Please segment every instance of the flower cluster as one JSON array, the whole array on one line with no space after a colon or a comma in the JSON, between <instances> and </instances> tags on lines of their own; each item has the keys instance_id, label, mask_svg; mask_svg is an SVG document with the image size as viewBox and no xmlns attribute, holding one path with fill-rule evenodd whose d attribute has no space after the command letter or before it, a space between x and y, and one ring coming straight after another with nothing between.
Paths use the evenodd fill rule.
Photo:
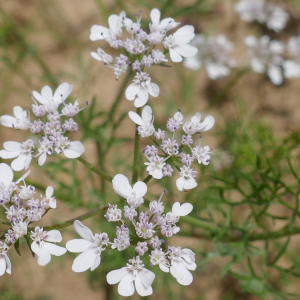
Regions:
<instances>
[{"instance_id":1,"label":"flower cluster","mask_svg":"<svg viewBox=\"0 0 300 300\"><path fill-rule=\"evenodd\" d=\"M113 222L117 222L121 225L116 227L116 237L112 243L105 232L93 235L90 229L77 220L74 223L74 227L82 239L75 239L67 242L66 247L70 252L81 253L73 262L72 269L75 272L82 272L89 269L92 271L100 265L102 252L108 249L114 250L123 251L131 245L135 245L136 256L129 260L125 267L112 271L107 274L107 283L112 284L119 283L118 288L119 294L123 296L129 296L133 295L135 290L142 296L146 296L152 294L152 283L155 277L154 273L144 267L144 262L140 259L148 253L151 268L156 265L164 272L170 272L181 285L188 285L192 283L193 277L189 270L196 270L195 255L190 249L182 249L179 247L169 247L164 249L163 245L166 241L160 237L168 238L181 231L177 224L180 218L187 215L192 211L193 207L190 203L185 203L181 205L178 201L174 203L171 211L166 213L162 198L166 191L164 191L158 201L154 200L149 203L149 211L141 211L144 200L143 198L147 192L147 185L143 182L139 181L132 187L127 177L121 174L116 174L112 181L115 192L127 201L123 211L115 205L109 206L106 215L107 220ZM129 227L133 228L133 234L129 236ZM124 212L125 220L121 219ZM127 218L128 225L124 224Z\"/></svg>"},{"instance_id":2,"label":"flower cluster","mask_svg":"<svg viewBox=\"0 0 300 300\"><path fill-rule=\"evenodd\" d=\"M28 226L32 223L40 220L48 210L56 208L56 200L53 196L54 189L50 185L46 190L45 195L41 195L40 199L35 199L35 187L26 184L25 179L31 171L29 171L19 179L17 181L13 181L13 171L7 164L1 163L0 166L0 203L6 211L5 210L6 217L11 225L11 228L4 234L5 242L0 242L0 277L6 271L11 274L11 264L7 254L8 250L22 237L28 235ZM30 235L33 242L31 246L32 250L36 255L37 260L40 265L46 265L51 259L50 254L61 255L59 251L55 251L61 247L50 244L44 241L55 242L61 242L61 236L59 232L54 230L48 232L44 231L38 227L35 227L35 232Z\"/></svg>"},{"instance_id":3,"label":"flower cluster","mask_svg":"<svg viewBox=\"0 0 300 300\"><path fill-rule=\"evenodd\" d=\"M274 3L269 1L261 0L240 0L234 7L236 12L239 14L241 19L247 22L253 22L255 21L262 24L266 24L267 28L278 32L284 29L289 19L289 14L282 9Z\"/></svg>"},{"instance_id":4,"label":"flower cluster","mask_svg":"<svg viewBox=\"0 0 300 300\"><path fill-rule=\"evenodd\" d=\"M33 115L37 117L37 120L31 121L29 111L19 106L15 106L13 110L14 116L6 115L0 117L0 122L3 126L21 130L28 130L39 137L37 141L34 139L29 139L21 143L12 141L8 141L3 144L4 150L0 150L0 158L7 159L16 158L12 161L11 168L16 171L26 170L29 166L33 157L39 157L38 164L42 166L46 161L48 155L52 155L55 151L58 154L63 153L68 158L76 158L80 156L84 153L84 147L80 141L72 141L66 136L70 132L74 132L78 130L77 124L72 117L76 115L80 110L78 100L74 104L70 103L66 104L65 101L72 91L72 85L65 82L59 85L54 94L49 86L42 87L41 94L33 90L32 97L33 102L32 109ZM60 113L58 110L61 105L64 105Z\"/></svg>"},{"instance_id":5,"label":"flower cluster","mask_svg":"<svg viewBox=\"0 0 300 300\"><path fill-rule=\"evenodd\" d=\"M148 144L143 152L149 162L145 162L147 173L157 179L160 179L165 176L171 177L173 174L173 167L178 168L181 163L180 172L180 176L176 182L177 188L182 191L197 187L197 183L195 179L197 172L190 167L195 159L199 164L208 165L210 161L210 150L209 146L201 147L201 135L199 144L193 147L193 135L209 130L213 127L215 121L213 117L209 115L201 123L201 114L197 113L188 121L183 124L183 117L181 111L176 112L173 118L168 119L166 126L171 135L171 139L166 137L166 132L159 128L156 132L153 123L154 117L150 106L145 106L141 117L136 113L132 111L129 112L129 118L138 125L137 130L142 137L155 136L154 142L156 146ZM185 134L181 136L179 143L175 138L176 132L180 129L182 124L182 127ZM184 152L184 149L190 149L190 154ZM159 147L162 151L164 155L159 155Z\"/></svg>"},{"instance_id":6,"label":"flower cluster","mask_svg":"<svg viewBox=\"0 0 300 300\"><path fill-rule=\"evenodd\" d=\"M216 37L207 37L202 34L197 34L190 44L198 48L199 52L195 56L184 59L184 66L188 68L194 70L199 70L202 66L205 67L209 78L213 80L222 77L229 76L231 73L231 68L237 67L237 61L230 56L233 48L233 43L232 43L226 39L225 35L219 35Z\"/></svg>"},{"instance_id":7,"label":"flower cluster","mask_svg":"<svg viewBox=\"0 0 300 300\"><path fill-rule=\"evenodd\" d=\"M172 34L167 36L168 31L172 30L180 24L172 18L166 18L161 20L161 13L157 8L151 10L150 15L151 21L149 25L149 32L144 31L141 26L142 15L136 15L136 20L132 20L126 17L126 13L123 10L119 15L111 15L108 20L109 28L99 25L93 25L91 29L90 38L92 41L103 40L107 41L112 48L121 49L124 53L114 59L111 55L106 53L103 49L98 48L96 52L92 52L91 56L105 65L112 68L117 79L122 74L130 70L135 72L133 83L129 85L126 91L126 98L131 101L134 100L134 106L139 107L144 106L147 102L150 95L154 97L158 97L160 90L157 84L151 82L151 78L145 70L153 65L162 65L168 61L165 56L168 52L173 62L181 62L183 57L192 57L198 52L197 48L189 44L194 37L194 27L190 25L185 25ZM122 32L124 28L127 35ZM160 44L162 50L158 49Z\"/></svg>"}]
</instances>

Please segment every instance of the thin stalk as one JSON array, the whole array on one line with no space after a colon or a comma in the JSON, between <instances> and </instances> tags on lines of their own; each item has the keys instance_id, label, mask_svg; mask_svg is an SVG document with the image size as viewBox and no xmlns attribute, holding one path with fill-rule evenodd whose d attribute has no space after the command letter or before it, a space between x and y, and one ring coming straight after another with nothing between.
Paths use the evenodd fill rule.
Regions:
<instances>
[{"instance_id":1,"label":"thin stalk","mask_svg":"<svg viewBox=\"0 0 300 300\"><path fill-rule=\"evenodd\" d=\"M136 129L135 136L134 153L133 171L132 176L132 184L134 184L137 182L138 178L139 167L140 157L140 135ZM137 108L136 113L139 115L141 115L141 107Z\"/></svg>"},{"instance_id":2,"label":"thin stalk","mask_svg":"<svg viewBox=\"0 0 300 300\"><path fill-rule=\"evenodd\" d=\"M112 177L110 175L106 174L103 172L94 167L94 166L85 160L81 157L78 157L77 160L81 162L83 164L89 169L93 172L97 174L106 180L110 182L112 181Z\"/></svg>"},{"instance_id":3,"label":"thin stalk","mask_svg":"<svg viewBox=\"0 0 300 300\"><path fill-rule=\"evenodd\" d=\"M4 220L0 219L0 224L11 226L11 223L8 222Z\"/></svg>"},{"instance_id":4,"label":"thin stalk","mask_svg":"<svg viewBox=\"0 0 300 300\"><path fill-rule=\"evenodd\" d=\"M145 183L147 183L153 178L152 175L148 175L143 181Z\"/></svg>"}]
</instances>

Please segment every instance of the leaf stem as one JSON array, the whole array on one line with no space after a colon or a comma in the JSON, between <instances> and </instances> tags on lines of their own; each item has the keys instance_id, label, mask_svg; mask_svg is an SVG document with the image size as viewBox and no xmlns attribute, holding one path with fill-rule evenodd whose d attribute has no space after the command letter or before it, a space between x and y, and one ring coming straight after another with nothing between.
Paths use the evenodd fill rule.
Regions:
<instances>
[{"instance_id":1,"label":"leaf stem","mask_svg":"<svg viewBox=\"0 0 300 300\"><path fill-rule=\"evenodd\" d=\"M132 184L134 184L137 182L138 178L139 167L140 157L140 135L136 129L135 136L134 153L133 171L132 176ZM139 115L141 115L141 109L140 107L136 109L136 113Z\"/></svg>"}]
</instances>

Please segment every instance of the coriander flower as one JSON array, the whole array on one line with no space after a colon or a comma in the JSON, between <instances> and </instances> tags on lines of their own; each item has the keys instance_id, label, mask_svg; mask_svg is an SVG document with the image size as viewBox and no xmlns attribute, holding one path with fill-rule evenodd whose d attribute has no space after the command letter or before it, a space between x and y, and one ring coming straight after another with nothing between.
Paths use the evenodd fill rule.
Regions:
<instances>
[{"instance_id":1,"label":"coriander flower","mask_svg":"<svg viewBox=\"0 0 300 300\"><path fill-rule=\"evenodd\" d=\"M15 106L13 109L14 117L9 115L4 115L0 117L0 122L2 126L9 127L22 130L26 130L29 129L30 125L30 123L29 114L27 110L23 110L23 108L19 106Z\"/></svg>"},{"instance_id":2,"label":"coriander flower","mask_svg":"<svg viewBox=\"0 0 300 300\"><path fill-rule=\"evenodd\" d=\"M139 125L137 129L138 129L139 134L143 137L147 137L152 135L155 131L155 129L153 125L154 119L154 115L153 115L151 107L147 105L143 109L141 118L136 112L130 111L128 114L131 120L138 125Z\"/></svg>"},{"instance_id":3,"label":"coriander flower","mask_svg":"<svg viewBox=\"0 0 300 300\"><path fill-rule=\"evenodd\" d=\"M204 122L200 122L201 120L201 115L198 111L191 119L192 120L187 122L183 125L183 129L187 135L192 135L198 132L202 132L206 131L210 129L214 126L215 120L211 115L207 116L203 121Z\"/></svg>"},{"instance_id":4,"label":"coriander flower","mask_svg":"<svg viewBox=\"0 0 300 300\"><path fill-rule=\"evenodd\" d=\"M75 220L74 225L75 229L78 233L83 239L74 239L67 242L66 247L69 251L74 253L78 253L83 252L78 256L76 257L72 265L72 270L75 272L83 272L89 269L93 271L100 265L101 259L101 253L108 247L109 239L107 233L102 233L93 235L92 231L87 227L82 224L79 220Z\"/></svg>"},{"instance_id":5,"label":"coriander flower","mask_svg":"<svg viewBox=\"0 0 300 300\"><path fill-rule=\"evenodd\" d=\"M168 49L170 54L170 57L173 62L180 62L182 61L182 57L190 57L194 56L198 52L197 48L189 44L191 40L195 37L194 31L194 27L191 25L185 25L179 29L173 34L169 36L164 38L163 44L164 48Z\"/></svg>"},{"instance_id":6,"label":"coriander flower","mask_svg":"<svg viewBox=\"0 0 300 300\"><path fill-rule=\"evenodd\" d=\"M141 296L147 296L152 294L153 292L151 285L155 277L154 273L144 268L144 263L140 260L139 256L129 260L129 263L127 263L127 266L117 270L110 271L107 275L107 280L108 284L114 284L119 283L118 288L118 293L122 296L133 296L136 287L137 293ZM133 281L135 284L135 289L134 286Z\"/></svg>"},{"instance_id":7,"label":"coriander flower","mask_svg":"<svg viewBox=\"0 0 300 300\"><path fill-rule=\"evenodd\" d=\"M62 238L61 233L57 230L44 231L43 229L38 226L31 232L31 238L34 242L30 245L32 250L36 255L37 263L42 266L47 265L51 260L51 255L60 256L66 253L67 249L63 247L56 245L52 243L62 242Z\"/></svg>"},{"instance_id":8,"label":"coriander flower","mask_svg":"<svg viewBox=\"0 0 300 300\"><path fill-rule=\"evenodd\" d=\"M137 107L141 107L146 104L149 98L149 94L154 97L158 97L160 90L158 85L154 83L151 83L151 79L147 73L143 72L140 72L136 74L134 78L133 83L128 86L125 93L126 98L131 101L135 99L134 104Z\"/></svg>"},{"instance_id":9,"label":"coriander flower","mask_svg":"<svg viewBox=\"0 0 300 300\"><path fill-rule=\"evenodd\" d=\"M4 242L0 241L0 276L1 276L6 272L9 274L11 274L11 268L12 270L11 262L7 254L7 253L9 249L8 245Z\"/></svg>"},{"instance_id":10,"label":"coriander flower","mask_svg":"<svg viewBox=\"0 0 300 300\"><path fill-rule=\"evenodd\" d=\"M126 199L129 205L134 207L138 207L144 203L143 197L147 192L147 186L144 182L140 181L136 182L133 187L131 185L127 177L121 174L116 174L118 175L115 175L112 181L114 191L122 197Z\"/></svg>"},{"instance_id":11,"label":"coriander flower","mask_svg":"<svg viewBox=\"0 0 300 300\"><path fill-rule=\"evenodd\" d=\"M179 177L176 181L176 185L179 191L183 191L191 189L196 187L197 185L195 178L197 176L197 172L193 170L193 169L189 167L184 165L181 169L180 167L181 172L180 173L181 177Z\"/></svg>"},{"instance_id":12,"label":"coriander flower","mask_svg":"<svg viewBox=\"0 0 300 300\"><path fill-rule=\"evenodd\" d=\"M189 203L185 203L181 205L179 202L175 202L172 207L172 211L167 213L166 216L166 220L167 222L176 223L179 221L180 216L185 216L189 214L193 209L193 205Z\"/></svg>"}]
</instances>

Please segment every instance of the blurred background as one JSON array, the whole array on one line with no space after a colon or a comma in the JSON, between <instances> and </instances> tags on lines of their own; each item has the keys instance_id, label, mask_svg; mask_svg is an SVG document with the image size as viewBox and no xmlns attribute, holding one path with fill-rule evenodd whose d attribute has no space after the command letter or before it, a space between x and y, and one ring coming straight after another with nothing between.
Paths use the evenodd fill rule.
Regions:
<instances>
[{"instance_id":1,"label":"blurred background","mask_svg":"<svg viewBox=\"0 0 300 300\"><path fill-rule=\"evenodd\" d=\"M11 114L15 104L30 109L32 102L30 95L33 90L40 91L44 85L50 85L54 89L62 82L66 81L74 85L70 101L78 98L82 107L87 100L92 104L77 117L81 130L72 136L73 140L82 140L86 149L84 158L112 175L121 172L130 176L135 126L127 116L127 111L134 109L132 103L126 100L122 88L126 76L122 75L117 82L112 71L89 55L99 47L111 53L105 42L93 42L89 40L90 27L95 24L107 26L107 16L125 10L131 17L141 9L144 25L148 23L150 8L159 7L163 17L171 16L182 23L194 25L196 33L205 33L209 35L225 34L234 45L233 55L240 64L229 77L213 80L209 79L203 68L197 71L188 70L181 64L171 63L172 68L150 68L151 80L160 86L161 93L158 99L151 98L149 103L152 107L156 116L156 124L165 129L166 120L179 108L188 119L198 111L213 115L217 121L215 127L203 136L203 144L216 148L211 163L206 169L199 166L198 189L184 196L177 192L173 181L165 177L159 185L151 183L149 199L154 199L167 187L166 201L170 207L172 202L186 200L194 204L194 216L212 220L219 224L225 224L227 210L221 202L213 202L214 195L220 193L211 189L217 182L211 176L229 178L238 171L253 175L257 170L257 157L268 157L277 165L283 164L283 174L289 175L284 159L287 153L299 159L300 95L299 79L285 80L281 86L274 86L266 75L258 75L247 69L246 47L243 42L244 37L250 34L260 36L267 33L272 38L286 42L292 36L300 35L300 5L298 0L275 1L291 15L286 28L279 33L269 30L264 26L243 22L233 8L235 1L189 0L136 0L39 0L0 0L0 114ZM194 282L188 287L179 286L174 278L169 275L158 273L154 286L154 293L149 299L245 300L266 299L300 299L300 296L291 296L283 292L299 293L299 279L286 274L288 285L279 269L273 268L263 277L263 255L257 254L253 259L252 266L256 275L250 278L265 278L264 284L277 291L277 295L263 294L260 283L242 280L224 268L233 256L231 250L222 244L201 239L181 236L172 239L172 245L181 245L193 249L197 255L198 268L194 275ZM123 267L125 258L114 252L103 255L101 265L95 272L75 273L71 271L71 263L75 256L68 254L65 259L53 257L51 263L45 268L38 266L25 243L21 247L21 257L13 251L10 255L13 267L11 276L6 275L0 278L0 299L119 299L115 286L109 286L104 277L110 269ZM55 185L59 208L42 220L41 225L48 225L73 218L116 198L111 186L85 170L79 162L53 157L45 167L32 168L31 181L42 188L51 184ZM268 222L263 215L261 221L270 230L280 229L294 212L285 207L277 206L272 208L274 214L282 214L287 217ZM281 268L287 268L296 263L299 255L300 238L296 235L291 238L288 255L281 260ZM23 141L27 134L0 127L0 144L8 140ZM103 216L99 215L95 219L83 222L95 231L114 231L102 220ZM250 208L246 206L235 206L230 217L237 222L245 218ZM76 236L72 227L63 230L63 243ZM236 190L226 189L226 197L232 201L238 201L240 196ZM250 267L242 260L236 268L245 274ZM271 246L269 252L276 251L287 241L283 239ZM296 201L287 193L285 200L293 207ZM254 242L254 246L260 249L265 247L262 242ZM190 225L183 225L186 233L193 231ZM140 175L141 180L148 174L143 170ZM144 148L148 140L142 139ZM139 299L137 294L132 299Z\"/></svg>"}]
</instances>

